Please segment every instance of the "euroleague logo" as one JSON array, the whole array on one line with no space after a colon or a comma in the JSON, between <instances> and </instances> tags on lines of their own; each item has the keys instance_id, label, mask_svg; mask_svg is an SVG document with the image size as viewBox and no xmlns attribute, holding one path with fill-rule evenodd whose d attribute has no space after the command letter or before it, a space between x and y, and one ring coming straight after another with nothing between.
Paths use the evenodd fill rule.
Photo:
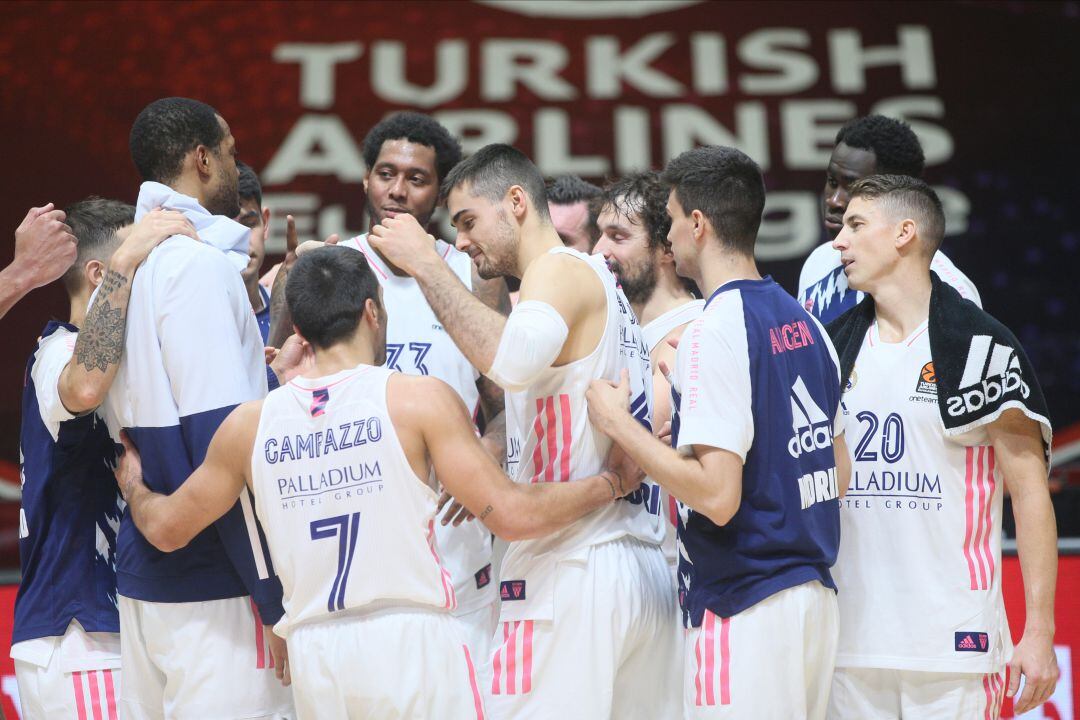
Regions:
<instances>
[{"instance_id":1,"label":"euroleague logo","mask_svg":"<svg viewBox=\"0 0 1080 720\"><path fill-rule=\"evenodd\" d=\"M924 364L919 374L919 378L917 382L916 391L918 393L929 395L937 395L937 378L933 362L931 361Z\"/></svg>"}]
</instances>

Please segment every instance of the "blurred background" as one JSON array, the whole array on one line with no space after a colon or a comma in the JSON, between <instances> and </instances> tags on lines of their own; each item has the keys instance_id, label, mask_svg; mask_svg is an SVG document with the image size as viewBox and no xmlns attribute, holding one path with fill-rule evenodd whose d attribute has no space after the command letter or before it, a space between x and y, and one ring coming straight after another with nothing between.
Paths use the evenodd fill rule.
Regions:
<instances>
[{"instance_id":1,"label":"blurred background","mask_svg":"<svg viewBox=\"0 0 1080 720\"><path fill-rule=\"evenodd\" d=\"M927 179L939 189L949 217L945 253L978 285L985 309L1012 328L1027 349L1048 398L1055 434L1052 484L1062 545L1057 628L1063 680L1052 701L1031 716L1071 718L1078 705L1070 652L1080 646L1080 556L1080 460L1080 208L1075 174L1080 158L1080 5L1076 2L739 3L687 1L476 0L472 2L324 3L6 3L0 6L0 130L7 137L0 224L10 231L0 243L0 265L10 261L14 230L29 207L52 201L61 207L92 194L135 202L139 181L126 147L131 122L148 101L175 94L213 104L231 126L241 158L259 172L273 217L267 268L284 249L284 214L295 215L302 240L365 230L360 143L368 129L388 112L407 108L431 113L462 138L466 153L490 142L511 142L532 157L546 175L572 173L596 182L633 170L662 166L667 159L698 144L734 144L764 168L769 199L759 245L759 265L793 294L802 260L824 238L819 214L824 174L836 132L846 119L874 112L908 120L924 145ZM17 582L19 408L25 362L45 321L67 316L66 297L60 284L35 291L0 322L7 349L0 357L0 566L8 583ZM13 587L0 588L0 691L10 718L15 682L7 655ZM1018 563L1006 558L1005 590L1015 636L1024 625Z\"/></svg>"}]
</instances>

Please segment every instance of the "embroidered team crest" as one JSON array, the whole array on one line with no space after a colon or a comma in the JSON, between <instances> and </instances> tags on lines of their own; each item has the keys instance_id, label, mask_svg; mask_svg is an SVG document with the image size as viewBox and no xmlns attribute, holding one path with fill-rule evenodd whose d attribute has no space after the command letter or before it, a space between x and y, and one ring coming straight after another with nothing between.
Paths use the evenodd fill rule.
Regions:
<instances>
[{"instance_id":1,"label":"embroidered team crest","mask_svg":"<svg viewBox=\"0 0 1080 720\"><path fill-rule=\"evenodd\" d=\"M858 380L857 370L853 367L846 383L843 391L844 393L848 392L854 388Z\"/></svg>"},{"instance_id":2,"label":"embroidered team crest","mask_svg":"<svg viewBox=\"0 0 1080 720\"><path fill-rule=\"evenodd\" d=\"M502 601L509 601L522 600L526 599L526 581L522 580L511 580L507 581L502 581L500 585L500 595Z\"/></svg>"},{"instance_id":3,"label":"embroidered team crest","mask_svg":"<svg viewBox=\"0 0 1080 720\"><path fill-rule=\"evenodd\" d=\"M954 647L957 652L971 652L984 653L988 651L989 640L987 632L980 632L960 631L954 633Z\"/></svg>"},{"instance_id":4,"label":"embroidered team crest","mask_svg":"<svg viewBox=\"0 0 1080 720\"><path fill-rule=\"evenodd\" d=\"M312 391L312 401L310 411L312 417L317 417L323 414L329 398L329 393L328 388L320 388Z\"/></svg>"},{"instance_id":5,"label":"embroidered team crest","mask_svg":"<svg viewBox=\"0 0 1080 720\"><path fill-rule=\"evenodd\" d=\"M937 377L933 362L929 361L921 369L916 389L917 393L937 396Z\"/></svg>"},{"instance_id":6,"label":"embroidered team crest","mask_svg":"<svg viewBox=\"0 0 1080 720\"><path fill-rule=\"evenodd\" d=\"M474 574L477 589L480 589L490 584L491 578L491 563L482 568Z\"/></svg>"}]
</instances>

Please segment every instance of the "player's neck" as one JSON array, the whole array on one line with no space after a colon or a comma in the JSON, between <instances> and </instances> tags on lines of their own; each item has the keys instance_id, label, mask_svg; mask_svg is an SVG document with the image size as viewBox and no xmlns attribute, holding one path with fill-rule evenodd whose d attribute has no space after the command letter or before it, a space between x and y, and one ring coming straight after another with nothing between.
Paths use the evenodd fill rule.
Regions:
<instances>
[{"instance_id":1,"label":"player's neck","mask_svg":"<svg viewBox=\"0 0 1080 720\"><path fill-rule=\"evenodd\" d=\"M761 276L752 255L722 251L718 247L704 251L699 259L701 276L698 283L706 298L711 297L714 292L723 285L729 282L742 279L755 280L760 280Z\"/></svg>"},{"instance_id":2,"label":"player's neck","mask_svg":"<svg viewBox=\"0 0 1080 720\"><path fill-rule=\"evenodd\" d=\"M563 247L563 243L552 225L537 225L523 230L519 244L517 258L519 272L518 277L523 277L529 266L537 258L547 253L554 248Z\"/></svg>"},{"instance_id":3,"label":"player's neck","mask_svg":"<svg viewBox=\"0 0 1080 720\"><path fill-rule=\"evenodd\" d=\"M249 301L253 309L256 313L261 312L265 307L265 302L259 290L259 280L257 273L250 278L245 278L245 286L249 297Z\"/></svg>"},{"instance_id":4,"label":"player's neck","mask_svg":"<svg viewBox=\"0 0 1080 720\"><path fill-rule=\"evenodd\" d=\"M915 273L902 273L897 271L868 291L874 299L879 338L884 342L890 343L900 342L911 335L928 317L931 291L931 283L929 272Z\"/></svg>"},{"instance_id":5,"label":"player's neck","mask_svg":"<svg viewBox=\"0 0 1080 720\"><path fill-rule=\"evenodd\" d=\"M340 342L328 348L317 350L315 354L314 368L311 373L313 377L325 377L346 370L354 368L361 364L374 365L375 354L371 338L362 331L358 331L352 339Z\"/></svg>"},{"instance_id":6,"label":"player's neck","mask_svg":"<svg viewBox=\"0 0 1080 720\"><path fill-rule=\"evenodd\" d=\"M69 296L70 309L69 310L69 323L74 326L81 329L85 320L88 305L90 298L90 292L80 292L73 296Z\"/></svg>"},{"instance_id":7,"label":"player's neck","mask_svg":"<svg viewBox=\"0 0 1080 720\"><path fill-rule=\"evenodd\" d=\"M686 289L675 273L673 268L668 265L664 265L659 269L657 283L649 297L640 307L635 306L634 309L640 323L644 325L666 313L691 301L693 297Z\"/></svg>"}]
</instances>

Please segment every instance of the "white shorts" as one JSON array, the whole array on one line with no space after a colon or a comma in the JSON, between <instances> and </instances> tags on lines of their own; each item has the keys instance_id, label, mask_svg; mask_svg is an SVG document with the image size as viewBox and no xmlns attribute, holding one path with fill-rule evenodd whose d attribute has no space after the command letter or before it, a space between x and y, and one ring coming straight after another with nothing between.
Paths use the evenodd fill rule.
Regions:
<instances>
[{"instance_id":1,"label":"white shorts","mask_svg":"<svg viewBox=\"0 0 1080 720\"><path fill-rule=\"evenodd\" d=\"M159 719L194 720L273 719L294 717L290 691L276 678L263 628L248 597L189 603L153 603L119 596L119 605L124 683L120 697L121 713L127 720Z\"/></svg>"},{"instance_id":2,"label":"white shorts","mask_svg":"<svg viewBox=\"0 0 1080 720\"><path fill-rule=\"evenodd\" d=\"M486 661L490 658L492 638L499 625L499 600L497 594L493 602L470 612L453 615L459 624L459 628L470 650L470 654L473 659L478 679L481 688L487 687L490 683L490 665Z\"/></svg>"},{"instance_id":3,"label":"white shorts","mask_svg":"<svg viewBox=\"0 0 1080 720\"><path fill-rule=\"evenodd\" d=\"M456 720L483 720L486 716L473 661L456 620L446 613L423 610L395 609L302 624L291 631L287 641L298 720L344 720L348 718L376 718L386 720L401 718L452 718Z\"/></svg>"},{"instance_id":4,"label":"white shorts","mask_svg":"<svg viewBox=\"0 0 1080 720\"><path fill-rule=\"evenodd\" d=\"M835 592L813 581L780 592L729 618L720 618L706 610L701 627L689 630L686 637L683 694L684 717L688 719L752 718L758 720L821 719L825 717L838 640L838 606Z\"/></svg>"},{"instance_id":5,"label":"white shorts","mask_svg":"<svg viewBox=\"0 0 1080 720\"><path fill-rule=\"evenodd\" d=\"M676 622L675 594L667 564L660 549L629 537L592 547L585 563L560 563L554 581L554 619L504 621L493 642L489 706L492 718L503 720L593 720L613 718L620 720L664 720L678 717L678 688L680 664L675 645L680 629Z\"/></svg>"},{"instance_id":6,"label":"white shorts","mask_svg":"<svg viewBox=\"0 0 1080 720\"><path fill-rule=\"evenodd\" d=\"M998 720L1005 689L1004 671L996 673L945 673L868 668L838 668L834 675L828 713L829 720L881 720L905 718L918 718L922 720Z\"/></svg>"}]
</instances>

